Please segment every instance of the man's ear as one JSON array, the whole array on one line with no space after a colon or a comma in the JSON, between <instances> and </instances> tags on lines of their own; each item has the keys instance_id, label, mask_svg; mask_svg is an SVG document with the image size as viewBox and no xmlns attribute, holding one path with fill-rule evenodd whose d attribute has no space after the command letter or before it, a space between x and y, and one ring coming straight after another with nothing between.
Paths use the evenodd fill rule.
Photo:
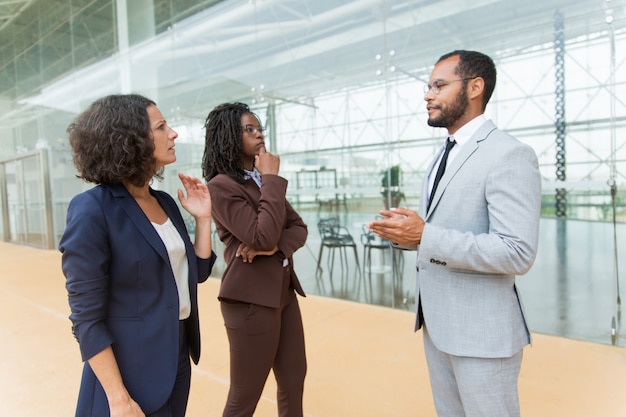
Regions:
<instances>
[{"instance_id":1,"label":"man's ear","mask_svg":"<svg viewBox=\"0 0 626 417\"><path fill-rule=\"evenodd\" d=\"M478 77L471 79L468 83L468 97L471 99L476 99L478 98L482 99L484 88L485 83L483 77Z\"/></svg>"}]
</instances>

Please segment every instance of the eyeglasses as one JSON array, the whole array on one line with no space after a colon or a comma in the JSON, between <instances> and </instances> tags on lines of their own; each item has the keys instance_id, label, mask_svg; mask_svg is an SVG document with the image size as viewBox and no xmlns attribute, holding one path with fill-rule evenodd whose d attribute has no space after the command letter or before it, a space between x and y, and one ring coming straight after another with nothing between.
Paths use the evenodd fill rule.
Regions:
<instances>
[{"instance_id":1,"label":"eyeglasses","mask_svg":"<svg viewBox=\"0 0 626 417\"><path fill-rule=\"evenodd\" d=\"M479 76L469 77L450 80L445 80L437 79L433 80L430 84L424 84L424 94L428 94L431 90L435 96L440 93L441 88L453 82L460 81L464 81L476 78Z\"/></svg>"},{"instance_id":2,"label":"eyeglasses","mask_svg":"<svg viewBox=\"0 0 626 417\"><path fill-rule=\"evenodd\" d=\"M249 134L255 134L259 133L262 134L268 129L258 126L258 127L251 125L247 125L243 127L243 129L244 131Z\"/></svg>"}]
</instances>

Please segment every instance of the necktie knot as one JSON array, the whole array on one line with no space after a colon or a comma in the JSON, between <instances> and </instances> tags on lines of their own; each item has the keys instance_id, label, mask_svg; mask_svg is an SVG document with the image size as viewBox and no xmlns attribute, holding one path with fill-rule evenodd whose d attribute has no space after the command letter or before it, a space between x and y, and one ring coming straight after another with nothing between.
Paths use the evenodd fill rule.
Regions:
<instances>
[{"instance_id":1,"label":"necktie knot","mask_svg":"<svg viewBox=\"0 0 626 417\"><path fill-rule=\"evenodd\" d=\"M456 143L455 139L451 136L447 137L445 153L449 153L452 147L454 147Z\"/></svg>"}]
</instances>

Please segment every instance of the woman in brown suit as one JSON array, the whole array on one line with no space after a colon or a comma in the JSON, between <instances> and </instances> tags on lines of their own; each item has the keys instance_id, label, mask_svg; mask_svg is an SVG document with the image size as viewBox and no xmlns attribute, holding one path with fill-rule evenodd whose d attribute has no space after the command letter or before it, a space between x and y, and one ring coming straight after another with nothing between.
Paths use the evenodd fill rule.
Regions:
<instances>
[{"instance_id":1,"label":"woman in brown suit","mask_svg":"<svg viewBox=\"0 0 626 417\"><path fill-rule=\"evenodd\" d=\"M230 345L230 387L227 402L223 413L224 417L252 417L270 370L274 371L278 388L277 398L280 417L303 417L302 400L306 366L304 335L300 310L295 293L305 296L293 268L293 253L305 244L308 232L306 225L286 200L287 181L278 175L280 161L278 156L266 152L262 127L258 118L244 103L226 103L218 106L210 112L206 120L206 140L202 168L212 199L212 213L220 239L225 245L224 255L227 266L222 278L219 298Z\"/></svg>"}]
</instances>

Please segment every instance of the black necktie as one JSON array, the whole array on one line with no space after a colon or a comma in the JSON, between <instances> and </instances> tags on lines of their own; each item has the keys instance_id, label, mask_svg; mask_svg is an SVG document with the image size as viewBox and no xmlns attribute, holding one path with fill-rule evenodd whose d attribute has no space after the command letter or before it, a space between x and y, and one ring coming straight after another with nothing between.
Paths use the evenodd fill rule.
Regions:
<instances>
[{"instance_id":1,"label":"black necktie","mask_svg":"<svg viewBox=\"0 0 626 417\"><path fill-rule=\"evenodd\" d=\"M456 144L455 140L450 136L446 142L446 147L440 163L437 171L433 185L428 202L427 211L429 210L432 200L435 194L436 189L445 171L448 157L450 151L454 146Z\"/></svg>"}]
</instances>

